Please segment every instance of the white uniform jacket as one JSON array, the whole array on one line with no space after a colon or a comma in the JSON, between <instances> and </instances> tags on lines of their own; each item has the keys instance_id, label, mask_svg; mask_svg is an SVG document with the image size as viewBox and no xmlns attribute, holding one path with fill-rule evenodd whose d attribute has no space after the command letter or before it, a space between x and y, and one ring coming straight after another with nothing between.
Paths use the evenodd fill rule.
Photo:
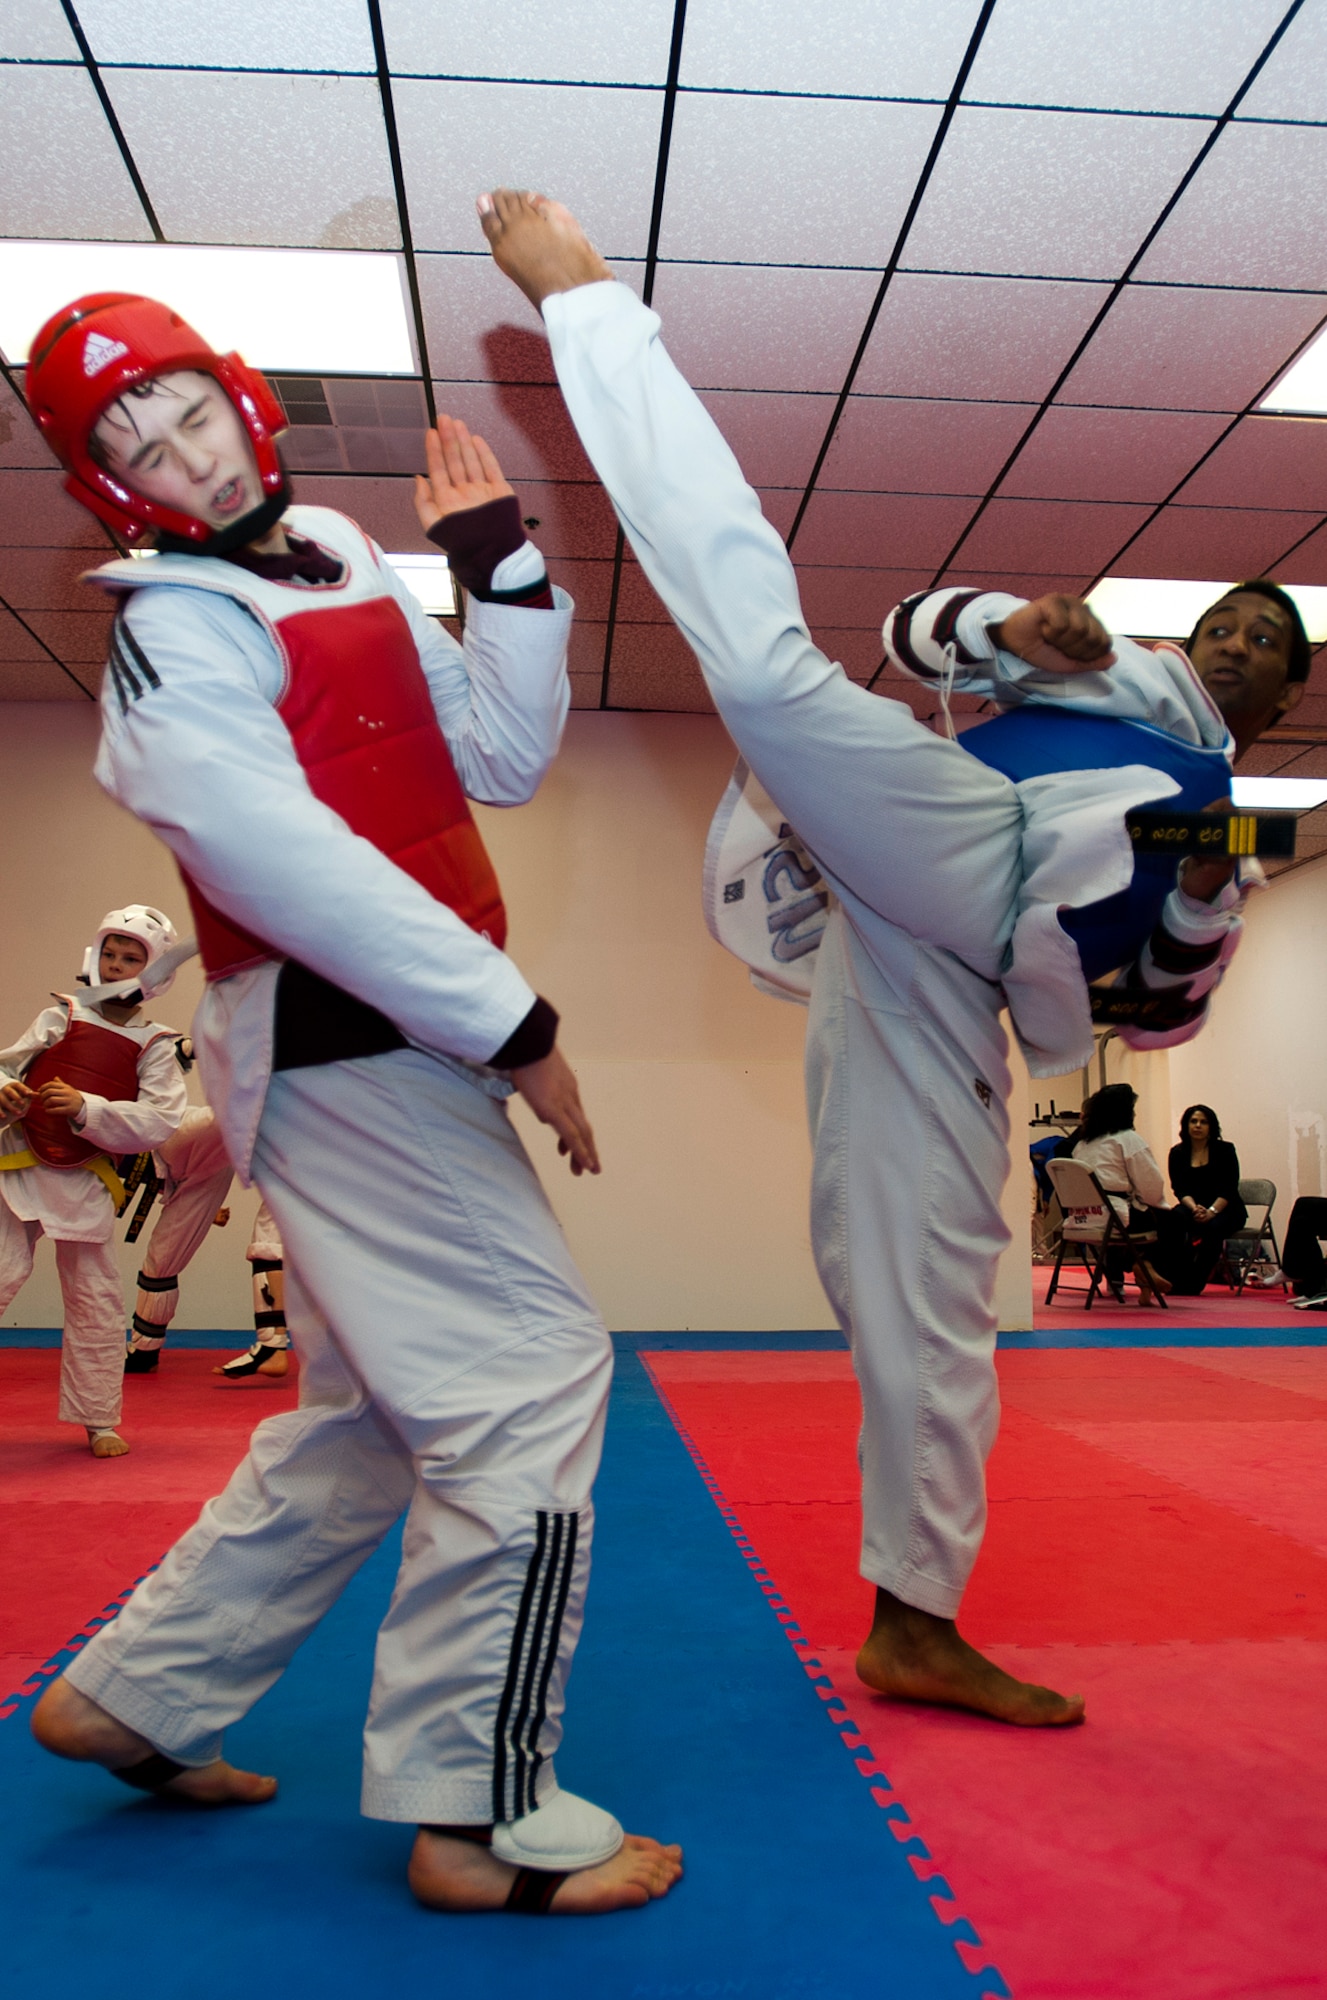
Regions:
<instances>
[{"instance_id":1,"label":"white uniform jacket","mask_svg":"<svg viewBox=\"0 0 1327 2000\"><path fill-rule=\"evenodd\" d=\"M121 614L131 646L116 639L102 694L103 733L95 774L108 792L156 830L211 902L236 924L387 1015L420 1048L483 1066L530 1010L536 996L513 963L314 797L277 707L285 672L278 640L260 613L264 592L288 593L318 586L262 582L220 559L168 554L107 564L88 579L129 596ZM408 619L461 786L471 798L493 805L516 805L530 799L556 753L570 697L564 664L572 600L556 589L554 611L470 601L463 649L429 617L356 524L330 509L293 507L286 525L344 562L350 592L394 595ZM193 1027L201 1074L237 1169L245 1182L271 1070L277 962L268 961L208 986Z\"/></svg>"},{"instance_id":2,"label":"white uniform jacket","mask_svg":"<svg viewBox=\"0 0 1327 2000\"><path fill-rule=\"evenodd\" d=\"M107 1021L98 1008L86 1006L70 995L71 1012L62 1004L43 1009L16 1044L0 1053L0 1081L20 1080L36 1056L62 1039L69 1021L85 1021L123 1036L139 1045L137 1101L113 1101L93 1093L84 1093L84 1117L74 1130L110 1155L142 1153L164 1144L178 1128L188 1103L172 1031L140 1018L123 1024ZM111 1237L115 1218L111 1196L99 1177L83 1167L55 1168L39 1165L0 1173L0 1196L19 1220L39 1222L52 1240L105 1243ZM17 1119L0 1123L0 1154L25 1150L22 1124Z\"/></svg>"}]
</instances>

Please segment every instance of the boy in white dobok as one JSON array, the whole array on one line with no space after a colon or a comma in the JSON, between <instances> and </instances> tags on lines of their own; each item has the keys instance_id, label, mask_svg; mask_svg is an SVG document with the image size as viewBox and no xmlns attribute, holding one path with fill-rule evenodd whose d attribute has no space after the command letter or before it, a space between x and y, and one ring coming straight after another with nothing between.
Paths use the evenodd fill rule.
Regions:
<instances>
[{"instance_id":1,"label":"boy in white dobok","mask_svg":"<svg viewBox=\"0 0 1327 2000\"><path fill-rule=\"evenodd\" d=\"M300 1407L262 1423L229 1486L36 1707L33 1729L52 1751L99 1762L133 1785L201 1801L261 1803L276 1784L222 1760L223 1731L248 1711L404 1511L404 1560L379 1639L364 1745L363 1811L417 1826L409 1882L434 1907L590 1913L641 1905L666 1892L681 1870L679 1851L624 1834L611 1813L559 1790L552 1763L585 1596L595 1477L611 1366L610 1342L505 1109L513 1087L554 1130L575 1171L599 1171L594 1139L556 1036L557 1016L504 953L503 901L467 797L510 806L530 798L555 753L570 698L564 662L571 603L552 590L493 454L445 417L430 435L415 504L471 597L463 649L424 615L370 538L340 513L291 506L274 440L285 418L264 379L149 299L102 293L57 313L35 340L27 392L76 496L132 538L156 534L156 561L109 563L95 579L120 599L104 691L99 780L170 845L186 878L208 982L193 1034L203 1081L237 1172L259 1184L292 1262L286 1298L302 1361Z\"/></svg>"},{"instance_id":2,"label":"boy in white dobok","mask_svg":"<svg viewBox=\"0 0 1327 2000\"><path fill-rule=\"evenodd\" d=\"M175 975L167 954L177 941L170 920L148 905L130 905L107 914L85 956L82 980L89 990L58 996L0 1058L0 1311L4 1311L30 1275L36 1241L44 1234L54 1242L64 1305L59 1420L84 1426L94 1458L119 1457L130 1449L117 1430L121 1415L124 1300L113 1238L116 1209L124 1194L113 1160L167 1142L187 1107L184 1080L176 1058L174 1031L143 1018L139 1000L165 992Z\"/></svg>"},{"instance_id":3,"label":"boy in white dobok","mask_svg":"<svg viewBox=\"0 0 1327 2000\"><path fill-rule=\"evenodd\" d=\"M1104 1001L1134 1018L1123 1034L1143 1047L1193 1034L1238 936L1240 892L1231 863L1186 863L1182 876L1136 869L1124 815L1149 801L1180 800L1186 813L1217 805L1229 790L1231 756L1297 698L1284 611L1251 586L1218 608L1207 682L1177 648L1158 654L1110 636L1077 599L1020 600L949 591L904 605L885 629L896 659L921 677L988 692L1008 712L958 744L928 730L903 706L857 687L810 641L787 554L712 421L665 354L657 317L618 282L559 204L502 189L478 203L494 258L543 313L568 410L643 568L695 652L717 706L759 789L746 819L744 868L726 865L740 784L707 856L707 886L749 920L766 937L768 985L818 940L806 1053L813 1144L812 1237L820 1276L850 1343L862 1392L863 1574L876 1585L876 1617L857 1664L867 1685L893 1696L967 1707L1012 1724L1055 1727L1082 1719L1082 1699L1017 1680L965 1643L954 1622L985 1526L984 1464L996 1431L994 1276L1008 1234L998 1204L1008 1165L1008 1073L1001 1010L1007 1005L1035 1075L1081 1068L1093 1049L1090 979L1123 967ZM1243 650L1256 624L1266 667Z\"/></svg>"}]
</instances>

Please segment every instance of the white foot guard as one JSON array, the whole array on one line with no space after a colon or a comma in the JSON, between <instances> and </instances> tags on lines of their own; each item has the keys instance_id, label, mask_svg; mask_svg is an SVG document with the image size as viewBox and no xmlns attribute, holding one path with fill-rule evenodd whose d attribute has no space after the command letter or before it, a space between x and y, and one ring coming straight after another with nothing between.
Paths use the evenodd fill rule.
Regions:
<instances>
[{"instance_id":1,"label":"white foot guard","mask_svg":"<svg viewBox=\"0 0 1327 2000\"><path fill-rule=\"evenodd\" d=\"M617 1853L624 1843L624 1829L612 1814L571 1793L559 1790L547 1803L515 1822L494 1824L490 1851L495 1857L518 1868L569 1873L600 1865Z\"/></svg>"}]
</instances>

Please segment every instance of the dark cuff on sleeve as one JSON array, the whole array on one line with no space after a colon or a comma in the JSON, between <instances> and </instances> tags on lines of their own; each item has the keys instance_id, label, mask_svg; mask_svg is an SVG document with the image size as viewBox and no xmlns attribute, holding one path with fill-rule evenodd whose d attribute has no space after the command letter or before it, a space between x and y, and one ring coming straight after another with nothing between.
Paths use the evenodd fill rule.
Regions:
<instances>
[{"instance_id":1,"label":"dark cuff on sleeve","mask_svg":"<svg viewBox=\"0 0 1327 2000\"><path fill-rule=\"evenodd\" d=\"M442 517L427 532L427 538L446 553L451 571L460 585L479 600L525 603L548 589L547 579L518 592L494 592L491 587L492 574L504 559L520 550L526 539L518 500L512 494L481 505Z\"/></svg>"},{"instance_id":2,"label":"dark cuff on sleeve","mask_svg":"<svg viewBox=\"0 0 1327 2000\"><path fill-rule=\"evenodd\" d=\"M504 1070L513 1070L541 1060L548 1056L555 1046L559 1015L545 999L537 996L531 1009L495 1054L489 1058L490 1067Z\"/></svg>"}]
</instances>

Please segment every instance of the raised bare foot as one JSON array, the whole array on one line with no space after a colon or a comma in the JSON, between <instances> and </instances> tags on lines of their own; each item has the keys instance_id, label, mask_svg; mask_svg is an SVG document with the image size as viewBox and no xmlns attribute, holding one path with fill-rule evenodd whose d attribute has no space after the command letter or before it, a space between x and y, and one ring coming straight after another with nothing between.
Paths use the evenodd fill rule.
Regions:
<instances>
[{"instance_id":1,"label":"raised bare foot","mask_svg":"<svg viewBox=\"0 0 1327 2000\"><path fill-rule=\"evenodd\" d=\"M113 1458L128 1454L130 1447L114 1428L109 1426L101 1427L86 1426L90 1452L96 1458Z\"/></svg>"},{"instance_id":2,"label":"raised bare foot","mask_svg":"<svg viewBox=\"0 0 1327 2000\"><path fill-rule=\"evenodd\" d=\"M518 1869L492 1855L486 1846L420 1828L408 1868L408 1883L416 1898L427 1907L456 1912L502 1910ZM602 1864L570 1873L558 1889L550 1906L550 1914L598 1914L644 1905L667 1894L682 1873L682 1850L678 1845L664 1846L651 1838L627 1835L619 1851Z\"/></svg>"},{"instance_id":3,"label":"raised bare foot","mask_svg":"<svg viewBox=\"0 0 1327 2000\"><path fill-rule=\"evenodd\" d=\"M1064 1727L1084 1720L1085 1704L1081 1695L1066 1697L1036 1684L1019 1681L987 1659L960 1636L954 1623L907 1605L887 1591L878 1588L874 1625L856 1660L857 1676L874 1691L897 1699L959 1707L1008 1723L1032 1727Z\"/></svg>"},{"instance_id":4,"label":"raised bare foot","mask_svg":"<svg viewBox=\"0 0 1327 2000\"><path fill-rule=\"evenodd\" d=\"M111 1771L130 1768L155 1754L153 1745L99 1706L61 1677L48 1687L36 1705L30 1723L35 1740L52 1753L71 1760L96 1762ZM186 1769L161 1788L161 1794L207 1805L264 1803L277 1791L277 1780L236 1769L221 1759L207 1765Z\"/></svg>"},{"instance_id":5,"label":"raised bare foot","mask_svg":"<svg viewBox=\"0 0 1327 2000\"><path fill-rule=\"evenodd\" d=\"M537 194L498 189L477 198L481 226L497 263L538 309L550 294L613 278L612 271L588 241L576 220L562 204Z\"/></svg>"}]
</instances>

